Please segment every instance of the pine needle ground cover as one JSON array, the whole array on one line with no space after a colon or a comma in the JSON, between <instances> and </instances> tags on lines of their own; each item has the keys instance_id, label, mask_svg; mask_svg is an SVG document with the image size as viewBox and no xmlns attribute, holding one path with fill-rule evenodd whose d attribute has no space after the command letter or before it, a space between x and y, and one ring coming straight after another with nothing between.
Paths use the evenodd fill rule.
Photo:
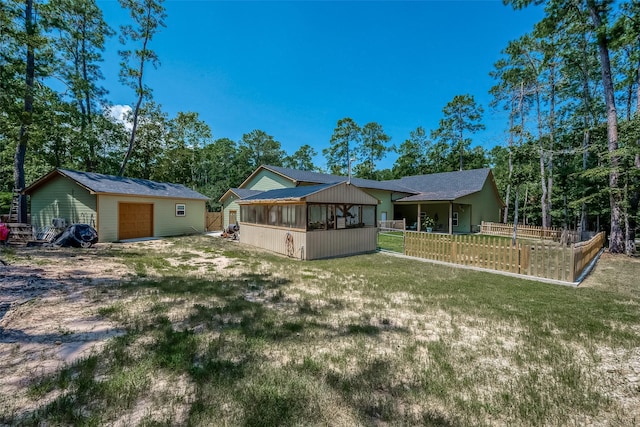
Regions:
<instances>
[{"instance_id":1,"label":"pine needle ground cover","mask_svg":"<svg viewBox=\"0 0 640 427\"><path fill-rule=\"evenodd\" d=\"M383 253L312 262L292 260L219 239L200 236L124 245L109 245L86 251L53 250L17 251L6 256L11 264L4 273L16 283L29 266L38 266L38 277L45 279L55 267L58 274L27 302L12 304L0 322L10 339L0 340L0 377L15 380L1 382L0 423L16 424L163 425L441 425L633 425L640 421L640 289L629 284L640 275L639 259L605 257L587 283L578 288L563 287L396 258ZM99 330L105 337L78 358L55 364L45 344L58 349ZM50 306L58 309L38 322L51 324L47 333L38 334L42 348L20 360L32 334L22 319L35 318ZM41 368L19 371L32 362ZM67 264L74 274L59 272ZM5 281L2 295L9 295Z\"/></svg>"}]
</instances>

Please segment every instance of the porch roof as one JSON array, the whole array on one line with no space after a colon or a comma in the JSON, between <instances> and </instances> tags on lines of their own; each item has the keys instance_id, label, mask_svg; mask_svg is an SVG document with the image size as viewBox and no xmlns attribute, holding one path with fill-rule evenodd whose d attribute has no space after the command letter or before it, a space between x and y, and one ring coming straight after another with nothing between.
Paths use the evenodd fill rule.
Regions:
<instances>
[{"instance_id":1,"label":"porch roof","mask_svg":"<svg viewBox=\"0 0 640 427\"><path fill-rule=\"evenodd\" d=\"M432 174L406 177L396 180L407 187L417 189L419 193L396 200L396 202L448 201L453 201L459 198L481 191L485 183L491 172L487 167L486 169L479 169Z\"/></svg>"}]
</instances>

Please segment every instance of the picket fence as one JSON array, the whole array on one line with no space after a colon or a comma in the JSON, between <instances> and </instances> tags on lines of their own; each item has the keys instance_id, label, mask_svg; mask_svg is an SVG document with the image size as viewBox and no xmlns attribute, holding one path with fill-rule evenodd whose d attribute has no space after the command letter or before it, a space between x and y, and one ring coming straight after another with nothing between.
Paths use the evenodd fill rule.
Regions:
<instances>
[{"instance_id":1,"label":"picket fence","mask_svg":"<svg viewBox=\"0 0 640 427\"><path fill-rule=\"evenodd\" d=\"M533 225L526 225L518 224L517 231L518 237L533 239L551 240L569 244L581 241L581 237L579 232L555 227L550 227L544 228ZM480 228L480 233L495 236L511 236L513 233L513 224L505 224L494 222L490 222L482 221Z\"/></svg>"},{"instance_id":2,"label":"picket fence","mask_svg":"<svg viewBox=\"0 0 640 427\"><path fill-rule=\"evenodd\" d=\"M514 247L509 238L499 236L475 235L454 235L406 231L405 236L405 255L498 271L502 271L568 282L575 282L604 245L605 235L602 231L589 241L567 246L550 241L533 241L519 240Z\"/></svg>"}]
</instances>

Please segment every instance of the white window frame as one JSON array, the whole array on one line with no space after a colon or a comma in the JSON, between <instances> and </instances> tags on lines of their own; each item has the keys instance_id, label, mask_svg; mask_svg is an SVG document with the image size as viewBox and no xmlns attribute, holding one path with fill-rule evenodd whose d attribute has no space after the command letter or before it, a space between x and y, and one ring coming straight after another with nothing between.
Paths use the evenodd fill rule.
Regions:
<instances>
[{"instance_id":1,"label":"white window frame","mask_svg":"<svg viewBox=\"0 0 640 427\"><path fill-rule=\"evenodd\" d=\"M176 203L175 206L175 216L178 217L185 217L186 215L186 204L182 203Z\"/></svg>"}]
</instances>

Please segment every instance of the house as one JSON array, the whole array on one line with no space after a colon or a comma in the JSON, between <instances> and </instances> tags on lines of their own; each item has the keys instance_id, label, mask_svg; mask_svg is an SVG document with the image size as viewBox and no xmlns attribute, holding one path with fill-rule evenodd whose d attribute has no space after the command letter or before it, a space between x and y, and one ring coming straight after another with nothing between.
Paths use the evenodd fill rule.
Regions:
<instances>
[{"instance_id":1,"label":"house","mask_svg":"<svg viewBox=\"0 0 640 427\"><path fill-rule=\"evenodd\" d=\"M375 251L377 246L376 212L379 201L355 186L344 182L284 188L269 190L249 196L238 201L240 208L241 242L259 247L288 256L307 260L349 255Z\"/></svg>"},{"instance_id":2,"label":"house","mask_svg":"<svg viewBox=\"0 0 640 427\"><path fill-rule=\"evenodd\" d=\"M244 218L239 213L240 202L245 199L270 190L340 182L348 182L377 200L376 220L380 221L404 219L408 227L421 231L424 218L428 216L435 221L435 231L451 233L466 233L478 231L482 221L499 222L504 204L498 192L491 169L486 168L406 177L394 180L380 181L341 176L267 165L261 165L239 187L228 190L219 200L223 203L224 221L225 226L237 222L244 222Z\"/></svg>"},{"instance_id":3,"label":"house","mask_svg":"<svg viewBox=\"0 0 640 427\"><path fill-rule=\"evenodd\" d=\"M205 217L207 197L182 185L62 169L55 169L26 188L23 192L31 197L31 223L38 228L50 226L55 218L62 218L67 224L84 223L93 226L98 232L100 242L108 242L136 238L170 236L189 234L205 231Z\"/></svg>"}]
</instances>

